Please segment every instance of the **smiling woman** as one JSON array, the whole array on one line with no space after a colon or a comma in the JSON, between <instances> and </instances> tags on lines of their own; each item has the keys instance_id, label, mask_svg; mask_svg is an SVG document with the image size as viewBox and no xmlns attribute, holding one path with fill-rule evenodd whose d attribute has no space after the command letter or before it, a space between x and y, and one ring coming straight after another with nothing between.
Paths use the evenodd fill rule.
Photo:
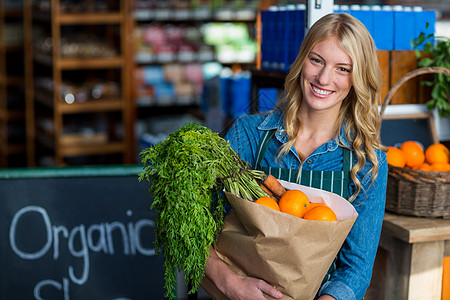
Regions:
<instances>
[{"instance_id":1,"label":"smiling woman","mask_svg":"<svg viewBox=\"0 0 450 300\"><path fill-rule=\"evenodd\" d=\"M371 273L380 235L383 217L386 192L387 168L385 150L380 141L380 122L378 114L378 101L381 84L381 74L372 37L362 23L350 15L344 13L327 15L316 22L309 30L303 41L301 48L285 80L284 93L273 112L240 117L234 124L225 137L237 153L255 169L264 171L280 179L333 192L347 199L353 204L359 215L335 261L332 265L317 294L317 299L361 300L370 282ZM255 278L238 276L229 269L211 248L205 273L229 299L265 299L264 294L280 299L283 295L269 283Z\"/></svg>"}]
</instances>

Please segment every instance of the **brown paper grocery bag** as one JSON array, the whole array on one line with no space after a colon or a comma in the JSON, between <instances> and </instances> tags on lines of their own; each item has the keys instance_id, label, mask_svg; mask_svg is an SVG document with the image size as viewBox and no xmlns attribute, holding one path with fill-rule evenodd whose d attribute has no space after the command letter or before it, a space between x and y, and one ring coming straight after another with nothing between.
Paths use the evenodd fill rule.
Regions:
<instances>
[{"instance_id":1,"label":"brown paper grocery bag","mask_svg":"<svg viewBox=\"0 0 450 300\"><path fill-rule=\"evenodd\" d=\"M338 221L309 221L274 210L238 197L229 193L225 193L232 207L230 213L225 217L223 230L219 236L216 246L216 251L218 255L232 270L238 274L262 279L274 286L284 294L283 299L312 300L316 294L325 275L347 236L357 217L354 207L345 199L335 194L328 192L279 180L288 189L299 189L306 193L311 202L320 202L325 203L335 211ZM201 285L209 295L216 299L228 299L216 287L214 283L205 277ZM272 298L266 295L268 299Z\"/></svg>"}]
</instances>

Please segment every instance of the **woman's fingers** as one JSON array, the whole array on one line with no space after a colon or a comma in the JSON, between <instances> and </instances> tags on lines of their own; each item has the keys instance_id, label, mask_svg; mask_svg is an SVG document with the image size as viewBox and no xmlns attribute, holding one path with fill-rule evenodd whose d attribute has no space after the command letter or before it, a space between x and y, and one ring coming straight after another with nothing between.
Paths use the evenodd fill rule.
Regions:
<instances>
[{"instance_id":1,"label":"woman's fingers","mask_svg":"<svg viewBox=\"0 0 450 300\"><path fill-rule=\"evenodd\" d=\"M264 281L261 280L259 288L262 292L274 298L279 299L283 297L283 294L275 288L270 285Z\"/></svg>"},{"instance_id":2,"label":"woman's fingers","mask_svg":"<svg viewBox=\"0 0 450 300\"><path fill-rule=\"evenodd\" d=\"M263 280L250 277L246 277L238 276L238 280L225 291L225 293L230 299L249 300L265 300L264 294L267 294L276 299L283 297L283 294Z\"/></svg>"}]
</instances>

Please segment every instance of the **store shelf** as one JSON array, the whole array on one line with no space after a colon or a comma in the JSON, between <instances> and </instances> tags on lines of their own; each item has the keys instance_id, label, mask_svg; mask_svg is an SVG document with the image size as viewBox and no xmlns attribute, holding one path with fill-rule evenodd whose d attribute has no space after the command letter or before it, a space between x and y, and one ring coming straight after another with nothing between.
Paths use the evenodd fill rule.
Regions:
<instances>
[{"instance_id":1,"label":"store shelf","mask_svg":"<svg viewBox=\"0 0 450 300\"><path fill-rule=\"evenodd\" d=\"M25 89L24 80L25 75L24 64L15 62L24 59L25 48L24 44L23 27L23 21L24 11L22 6L9 7L10 3L4 0L0 0L0 168L18 166L23 167L27 165L27 143L25 134L18 136L14 135L15 131L26 132L26 124L25 111L17 107L24 108L25 104L24 96L28 91Z\"/></svg>"},{"instance_id":2,"label":"store shelf","mask_svg":"<svg viewBox=\"0 0 450 300\"><path fill-rule=\"evenodd\" d=\"M89 155L118 154L122 153L126 151L127 145L123 142L107 142L107 137L99 134L88 136L84 136L80 134L67 134L61 135L58 145L56 145L51 133L46 132L42 129L38 129L37 134L37 138L39 142L48 148L58 148L62 156L66 157L83 156Z\"/></svg>"},{"instance_id":3,"label":"store shelf","mask_svg":"<svg viewBox=\"0 0 450 300\"><path fill-rule=\"evenodd\" d=\"M92 113L99 112L103 112L122 111L124 108L124 102L120 99L109 99L105 100L104 99L100 100L94 100L88 101L84 103L74 103L70 104L63 102L57 103L55 110L60 113L67 114ZM36 96L36 101L44 105L49 108L54 108L55 103L54 103L52 98L47 95L43 93L38 93Z\"/></svg>"},{"instance_id":4,"label":"store shelf","mask_svg":"<svg viewBox=\"0 0 450 300\"><path fill-rule=\"evenodd\" d=\"M1 145L0 147L0 151L5 153L9 156L14 155L20 155L24 156L24 155L26 152L26 144L24 143L14 144L16 143L9 143L6 145Z\"/></svg>"},{"instance_id":5,"label":"store shelf","mask_svg":"<svg viewBox=\"0 0 450 300\"><path fill-rule=\"evenodd\" d=\"M250 8L255 4L251 1L241 2L247 7L237 7L237 3L218 3L211 1L203 1L199 7L191 7L185 3L177 3L136 1L133 16L134 47L133 96L136 107L138 141L142 141L142 133L148 133L155 136L167 130L167 126L163 125L166 120L159 120L160 115L164 115L168 118L191 117L196 120L205 118L201 107L204 85L210 78L211 70L218 70L228 68L235 70L246 70L256 65L256 30L257 8ZM209 29L214 25L216 29L223 28L222 32L212 33L215 29ZM253 55L248 55L247 49L253 50ZM255 43L253 48L247 46Z\"/></svg>"},{"instance_id":6,"label":"store shelf","mask_svg":"<svg viewBox=\"0 0 450 300\"><path fill-rule=\"evenodd\" d=\"M0 85L2 85L8 87L17 87L23 85L23 76L5 76L1 74L0 75Z\"/></svg>"},{"instance_id":7,"label":"store shelf","mask_svg":"<svg viewBox=\"0 0 450 300\"><path fill-rule=\"evenodd\" d=\"M256 18L256 10L215 10L205 9L189 10L177 9L173 10L169 9L139 9L134 12L134 19L141 22L146 21L176 22L196 21L203 22L255 22Z\"/></svg>"},{"instance_id":8,"label":"store shelf","mask_svg":"<svg viewBox=\"0 0 450 300\"><path fill-rule=\"evenodd\" d=\"M39 28L42 33L33 40L33 61L41 73L33 73L34 102L39 110L36 126L36 139L42 153L42 148L46 149L45 157L51 156L55 164L61 166L69 164L67 159L74 157L83 157L95 160L94 156L103 156L116 153L122 157L122 163L133 163L132 113L129 92L129 36L129 1L121 0L118 8L110 11L98 10L80 11L79 6L76 11L70 7L73 3L59 3L61 0L50 0L49 6L37 7L33 13L31 29ZM106 86L106 81L114 83L114 91L104 91L103 95L93 95L94 90L88 91L88 87L99 85ZM102 127L101 131L93 131L86 135L82 132L85 127ZM50 44L42 44L47 40L51 40ZM61 11L51 11L59 7ZM71 47L68 53L66 47Z\"/></svg>"},{"instance_id":9,"label":"store shelf","mask_svg":"<svg viewBox=\"0 0 450 300\"><path fill-rule=\"evenodd\" d=\"M105 13L97 14L99 13L76 14L61 14L56 17L55 21L63 25L92 25L115 24L119 23L123 21L123 14L119 13Z\"/></svg>"},{"instance_id":10,"label":"store shelf","mask_svg":"<svg viewBox=\"0 0 450 300\"><path fill-rule=\"evenodd\" d=\"M3 13L5 18L19 18L23 16L23 9L21 8L8 8L4 7L4 3L2 1L2 8L4 11Z\"/></svg>"},{"instance_id":11,"label":"store shelf","mask_svg":"<svg viewBox=\"0 0 450 300\"><path fill-rule=\"evenodd\" d=\"M7 113L1 113L0 116L1 121L7 122L14 121L23 121L25 118L25 112L22 110L15 110L9 109Z\"/></svg>"},{"instance_id":12,"label":"store shelf","mask_svg":"<svg viewBox=\"0 0 450 300\"><path fill-rule=\"evenodd\" d=\"M54 63L56 68L64 70L90 69L109 69L118 68L123 66L125 60L121 57L99 58L63 58L55 60L52 56L43 54L35 54L35 61L48 66L52 66Z\"/></svg>"}]
</instances>

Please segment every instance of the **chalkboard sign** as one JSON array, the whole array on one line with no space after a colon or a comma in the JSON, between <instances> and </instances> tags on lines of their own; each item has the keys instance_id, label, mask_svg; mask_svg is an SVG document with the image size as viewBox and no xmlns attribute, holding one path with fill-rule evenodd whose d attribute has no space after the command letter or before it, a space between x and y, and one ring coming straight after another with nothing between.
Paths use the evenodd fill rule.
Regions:
<instances>
[{"instance_id":1,"label":"chalkboard sign","mask_svg":"<svg viewBox=\"0 0 450 300\"><path fill-rule=\"evenodd\" d=\"M384 146L394 146L405 141L411 140L420 142L425 148L432 144L437 142L437 136L434 125L434 122L431 114L425 113L415 113L417 114L394 115L389 115L383 116L381 127L381 139Z\"/></svg>"},{"instance_id":2,"label":"chalkboard sign","mask_svg":"<svg viewBox=\"0 0 450 300\"><path fill-rule=\"evenodd\" d=\"M136 166L112 167L81 167L77 168L5 170L0 170L0 226L1 230L0 259L0 299L75 300L111 300L164 299L163 280L164 276L163 257L154 253L154 212L149 209L151 202L148 192L148 184L138 181L138 174L143 168Z\"/></svg>"}]
</instances>

